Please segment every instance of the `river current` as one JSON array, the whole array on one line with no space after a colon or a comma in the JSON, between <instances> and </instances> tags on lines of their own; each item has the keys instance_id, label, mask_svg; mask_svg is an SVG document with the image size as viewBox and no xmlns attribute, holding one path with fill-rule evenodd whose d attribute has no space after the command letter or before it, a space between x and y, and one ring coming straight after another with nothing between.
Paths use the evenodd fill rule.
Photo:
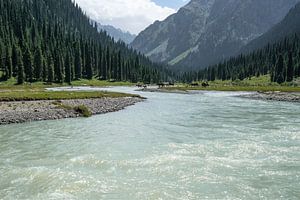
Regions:
<instances>
[{"instance_id":1,"label":"river current","mask_svg":"<svg viewBox=\"0 0 300 200\"><path fill-rule=\"evenodd\" d=\"M94 200L107 199L142 200L159 200L238 199L300 199L300 105L296 103L276 102L246 99L235 97L241 93L231 92L196 92L185 94L136 92L131 87L115 87L107 90L135 93L145 96L147 100L118 112L94 116L90 118L67 119L55 121L46 121L4 126L0 126L0 200L28 199L33 200L63 199Z\"/></svg>"}]
</instances>

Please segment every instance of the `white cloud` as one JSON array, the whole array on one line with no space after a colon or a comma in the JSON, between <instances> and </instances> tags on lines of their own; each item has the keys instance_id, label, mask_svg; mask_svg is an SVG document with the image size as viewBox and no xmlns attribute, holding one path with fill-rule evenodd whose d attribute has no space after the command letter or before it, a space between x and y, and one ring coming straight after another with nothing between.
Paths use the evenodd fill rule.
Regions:
<instances>
[{"instance_id":1,"label":"white cloud","mask_svg":"<svg viewBox=\"0 0 300 200\"><path fill-rule=\"evenodd\" d=\"M82 9L93 19L103 24L108 24L117 27L135 34L139 33L141 31L156 20L163 20L172 13L177 12L174 9L166 7L162 7L156 4L150 0L75 0Z\"/></svg>"}]
</instances>

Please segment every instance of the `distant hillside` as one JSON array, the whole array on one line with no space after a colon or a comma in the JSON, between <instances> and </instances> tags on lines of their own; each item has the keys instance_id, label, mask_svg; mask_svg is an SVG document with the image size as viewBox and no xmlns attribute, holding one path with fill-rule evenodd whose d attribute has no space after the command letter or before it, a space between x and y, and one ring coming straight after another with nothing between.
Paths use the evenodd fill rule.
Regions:
<instances>
[{"instance_id":1,"label":"distant hillside","mask_svg":"<svg viewBox=\"0 0 300 200\"><path fill-rule=\"evenodd\" d=\"M242 52L246 53L265 46L269 43L271 44L277 41L281 40L285 37L293 35L296 33L300 33L300 3L298 3L295 7L291 9L287 16L285 17L283 21L282 21L260 37L252 41L242 49Z\"/></svg>"},{"instance_id":2,"label":"distant hillside","mask_svg":"<svg viewBox=\"0 0 300 200\"><path fill-rule=\"evenodd\" d=\"M107 34L114 38L115 41L121 40L125 42L127 44L129 44L135 39L136 35L134 35L128 32L126 32L120 29L113 27L115 26L107 25L101 25L99 22L98 25L99 30L103 30L107 32Z\"/></svg>"},{"instance_id":3,"label":"distant hillside","mask_svg":"<svg viewBox=\"0 0 300 200\"><path fill-rule=\"evenodd\" d=\"M273 26L282 20L291 8L297 4L300 0L191 0L189 4L180 9L176 14L172 15L162 22L157 21L138 35L131 45L136 49L145 54L154 61L159 61L168 63L174 66L173 68L179 70L184 71L203 68L237 54L243 46L265 33Z\"/></svg>"},{"instance_id":4,"label":"distant hillside","mask_svg":"<svg viewBox=\"0 0 300 200\"><path fill-rule=\"evenodd\" d=\"M246 53L229 59L217 65L209 67L196 73L186 73L182 76L182 80L190 82L194 80L210 80L212 81L216 79L223 80L241 80L255 76L267 75L267 74L271 75L271 81L279 83L290 82L295 78L300 77L300 3L298 3L287 15L283 20L272 28L265 34L252 42L246 47ZM256 50L250 52L251 48Z\"/></svg>"}]
</instances>

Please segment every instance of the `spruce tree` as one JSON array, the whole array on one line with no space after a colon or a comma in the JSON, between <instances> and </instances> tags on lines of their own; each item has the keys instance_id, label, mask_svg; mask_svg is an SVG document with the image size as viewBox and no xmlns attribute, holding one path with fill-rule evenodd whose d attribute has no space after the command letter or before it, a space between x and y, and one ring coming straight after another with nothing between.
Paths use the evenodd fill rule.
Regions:
<instances>
[{"instance_id":1,"label":"spruce tree","mask_svg":"<svg viewBox=\"0 0 300 200\"><path fill-rule=\"evenodd\" d=\"M42 52L39 46L35 51L34 60L34 77L36 81L38 81L42 80L42 74L44 66L43 67L43 63L44 65Z\"/></svg>"},{"instance_id":2,"label":"spruce tree","mask_svg":"<svg viewBox=\"0 0 300 200\"><path fill-rule=\"evenodd\" d=\"M24 67L26 76L26 80L31 83L33 82L33 60L31 52L27 44L25 47L25 49L23 59Z\"/></svg>"},{"instance_id":3,"label":"spruce tree","mask_svg":"<svg viewBox=\"0 0 300 200\"><path fill-rule=\"evenodd\" d=\"M88 51L88 54L86 56L86 78L90 80L93 78L93 74L92 59L90 53L89 55L90 51Z\"/></svg>"},{"instance_id":4,"label":"spruce tree","mask_svg":"<svg viewBox=\"0 0 300 200\"><path fill-rule=\"evenodd\" d=\"M53 83L54 81L54 62L52 56L49 56L48 60L47 64L48 62L48 75L47 79L48 83Z\"/></svg>"},{"instance_id":5,"label":"spruce tree","mask_svg":"<svg viewBox=\"0 0 300 200\"><path fill-rule=\"evenodd\" d=\"M82 67L81 52L79 43L76 44L75 60L75 80L80 80L82 77Z\"/></svg>"},{"instance_id":6,"label":"spruce tree","mask_svg":"<svg viewBox=\"0 0 300 200\"><path fill-rule=\"evenodd\" d=\"M47 82L48 72L48 65L46 59L43 59L43 63L42 67L43 65L42 74L42 78L43 82Z\"/></svg>"},{"instance_id":7,"label":"spruce tree","mask_svg":"<svg viewBox=\"0 0 300 200\"><path fill-rule=\"evenodd\" d=\"M276 65L276 73L275 78L276 76L276 82L280 84L284 82L285 82L284 75L284 62L282 54L281 56L280 54Z\"/></svg>"},{"instance_id":8,"label":"spruce tree","mask_svg":"<svg viewBox=\"0 0 300 200\"><path fill-rule=\"evenodd\" d=\"M286 81L289 82L293 81L294 73L293 58L292 52L290 51L288 55L287 71L286 77Z\"/></svg>"},{"instance_id":9,"label":"spruce tree","mask_svg":"<svg viewBox=\"0 0 300 200\"><path fill-rule=\"evenodd\" d=\"M17 84L23 84L25 81L24 67L22 59L22 55L21 52L19 52L17 58L18 58L17 63L18 67L17 80Z\"/></svg>"},{"instance_id":10,"label":"spruce tree","mask_svg":"<svg viewBox=\"0 0 300 200\"><path fill-rule=\"evenodd\" d=\"M18 62L18 50L17 45L13 45L12 54L12 65L13 69L12 76L15 77L17 76Z\"/></svg>"},{"instance_id":11,"label":"spruce tree","mask_svg":"<svg viewBox=\"0 0 300 200\"><path fill-rule=\"evenodd\" d=\"M64 78L63 69L63 63L61 55L61 51L57 52L55 59L54 66L54 78L55 82L59 83L63 83Z\"/></svg>"},{"instance_id":12,"label":"spruce tree","mask_svg":"<svg viewBox=\"0 0 300 200\"><path fill-rule=\"evenodd\" d=\"M6 79L10 79L12 77L12 73L13 69L12 62L11 51L9 46L7 46L6 51L6 58L5 62L6 70Z\"/></svg>"},{"instance_id":13,"label":"spruce tree","mask_svg":"<svg viewBox=\"0 0 300 200\"><path fill-rule=\"evenodd\" d=\"M69 53L68 52L66 56L65 67L65 81L66 83L71 84L72 79L71 74L71 65Z\"/></svg>"}]
</instances>

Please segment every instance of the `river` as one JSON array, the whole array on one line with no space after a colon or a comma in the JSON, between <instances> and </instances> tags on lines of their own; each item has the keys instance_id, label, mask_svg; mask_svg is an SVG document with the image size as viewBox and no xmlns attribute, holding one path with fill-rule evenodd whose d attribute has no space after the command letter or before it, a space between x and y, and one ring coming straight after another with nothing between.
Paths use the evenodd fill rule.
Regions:
<instances>
[{"instance_id":1,"label":"river","mask_svg":"<svg viewBox=\"0 0 300 200\"><path fill-rule=\"evenodd\" d=\"M26 199L31 200L63 199L94 200L107 199L144 200L244 199L300 199L300 104L292 103L253 100L236 97L237 92L194 92L190 94L145 93L133 91L133 88L117 87L108 90L136 93L146 97L146 101L127 108L119 112L85 118L46 121L4 126L0 126L0 200Z\"/></svg>"}]
</instances>

